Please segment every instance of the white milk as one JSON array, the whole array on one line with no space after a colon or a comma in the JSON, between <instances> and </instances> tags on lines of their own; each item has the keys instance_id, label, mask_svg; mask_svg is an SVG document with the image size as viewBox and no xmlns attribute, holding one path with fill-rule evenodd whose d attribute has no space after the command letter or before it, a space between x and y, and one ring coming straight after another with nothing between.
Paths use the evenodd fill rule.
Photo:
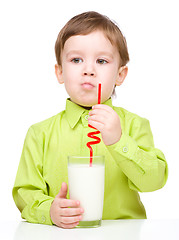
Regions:
<instances>
[{"instance_id":1,"label":"white milk","mask_svg":"<svg viewBox=\"0 0 179 240\"><path fill-rule=\"evenodd\" d=\"M103 206L104 190L104 181L105 169L104 165L97 165L93 164L91 168L88 164L70 164L68 167L68 179L70 198L71 199L80 201L80 206L84 208L84 212L82 216L82 221L89 221L98 220L102 219Z\"/></svg>"}]
</instances>

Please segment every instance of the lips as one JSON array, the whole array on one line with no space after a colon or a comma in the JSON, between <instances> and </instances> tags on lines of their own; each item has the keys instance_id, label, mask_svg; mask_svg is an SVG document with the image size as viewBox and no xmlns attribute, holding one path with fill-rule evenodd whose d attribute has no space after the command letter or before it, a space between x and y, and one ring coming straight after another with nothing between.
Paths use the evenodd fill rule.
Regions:
<instances>
[{"instance_id":1,"label":"lips","mask_svg":"<svg viewBox=\"0 0 179 240\"><path fill-rule=\"evenodd\" d=\"M90 90L94 88L95 86L89 82L86 82L82 84L83 89Z\"/></svg>"}]
</instances>

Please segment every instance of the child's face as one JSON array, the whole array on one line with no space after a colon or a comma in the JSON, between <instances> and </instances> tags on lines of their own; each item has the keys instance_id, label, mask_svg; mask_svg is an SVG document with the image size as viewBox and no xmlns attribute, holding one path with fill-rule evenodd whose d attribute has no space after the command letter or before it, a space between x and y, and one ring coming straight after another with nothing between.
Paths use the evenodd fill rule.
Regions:
<instances>
[{"instance_id":1,"label":"child's face","mask_svg":"<svg viewBox=\"0 0 179 240\"><path fill-rule=\"evenodd\" d=\"M70 97L71 101L83 106L91 106L97 104L97 95L98 83L101 82L102 88L102 97L101 102L105 101L111 97L115 84L118 85L122 84L121 79L119 66L120 64L120 57L116 47L114 47L101 31L96 31L86 35L79 35L70 37L65 43L64 48L62 54L62 66L58 67L56 64L56 74L59 82L65 84L66 90Z\"/></svg>"}]
</instances>

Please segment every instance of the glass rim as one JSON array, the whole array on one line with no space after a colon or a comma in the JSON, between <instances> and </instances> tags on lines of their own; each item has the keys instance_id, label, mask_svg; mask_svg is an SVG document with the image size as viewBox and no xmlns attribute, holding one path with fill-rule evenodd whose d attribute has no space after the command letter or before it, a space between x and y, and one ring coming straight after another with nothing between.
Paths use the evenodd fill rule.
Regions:
<instances>
[{"instance_id":1,"label":"glass rim","mask_svg":"<svg viewBox=\"0 0 179 240\"><path fill-rule=\"evenodd\" d=\"M75 155L71 155L67 156L68 160L70 158L82 158L89 159L90 157L91 156L87 156ZM95 158L102 158L100 157L105 158L105 156L103 155L96 155L92 157Z\"/></svg>"},{"instance_id":2,"label":"glass rim","mask_svg":"<svg viewBox=\"0 0 179 240\"><path fill-rule=\"evenodd\" d=\"M67 160L68 164L85 164L83 165L89 164L90 166L90 156L83 156L71 155L73 156L68 156ZM93 156L92 163L93 164L95 165L98 164L96 165L101 164L105 164L105 157L104 155L100 155L98 156Z\"/></svg>"}]
</instances>

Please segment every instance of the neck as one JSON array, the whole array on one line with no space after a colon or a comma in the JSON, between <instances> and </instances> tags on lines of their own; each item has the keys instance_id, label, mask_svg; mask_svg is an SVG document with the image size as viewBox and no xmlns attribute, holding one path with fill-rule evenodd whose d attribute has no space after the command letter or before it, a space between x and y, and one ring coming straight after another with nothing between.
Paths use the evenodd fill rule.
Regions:
<instances>
[{"instance_id":1,"label":"neck","mask_svg":"<svg viewBox=\"0 0 179 240\"><path fill-rule=\"evenodd\" d=\"M92 106L84 106L76 103L77 105L87 110L91 110L92 108ZM69 97L68 100L72 101L73 102Z\"/></svg>"},{"instance_id":2,"label":"neck","mask_svg":"<svg viewBox=\"0 0 179 240\"><path fill-rule=\"evenodd\" d=\"M89 107L78 105L80 106L87 110L91 110L92 108L93 107Z\"/></svg>"}]
</instances>

